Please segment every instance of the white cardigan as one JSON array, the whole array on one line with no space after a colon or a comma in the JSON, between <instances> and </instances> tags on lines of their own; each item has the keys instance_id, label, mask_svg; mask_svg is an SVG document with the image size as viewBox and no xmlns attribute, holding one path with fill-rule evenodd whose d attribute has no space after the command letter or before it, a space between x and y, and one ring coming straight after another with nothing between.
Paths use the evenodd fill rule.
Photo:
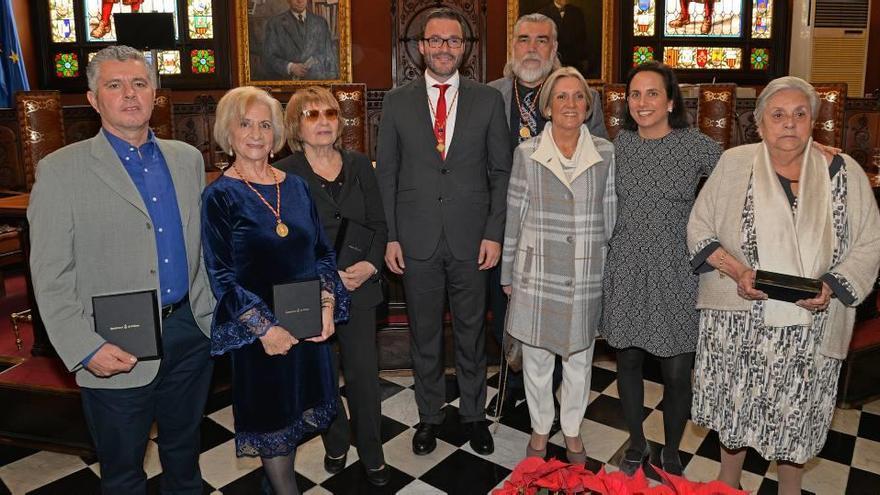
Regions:
<instances>
[{"instance_id":1,"label":"white cardigan","mask_svg":"<svg viewBox=\"0 0 880 495\"><path fill-rule=\"evenodd\" d=\"M846 307L835 297L829 305L829 320L820 351L829 358L844 359L847 354L855 318L855 307L871 292L880 268L880 213L867 177L859 164L847 155L842 155L847 174L847 208L849 240L849 249L844 258L832 271L848 280L856 298L852 307ZM697 198L688 222L687 243L691 253L702 242L708 239L717 239L725 250L741 262L746 262L741 247L742 213L755 155L760 144L749 144L730 149L725 152ZM736 292L736 282L728 277L721 278L715 271L700 274L697 309L738 310L742 311L751 309L751 301L740 298ZM809 153L821 153L811 148Z\"/></svg>"}]
</instances>

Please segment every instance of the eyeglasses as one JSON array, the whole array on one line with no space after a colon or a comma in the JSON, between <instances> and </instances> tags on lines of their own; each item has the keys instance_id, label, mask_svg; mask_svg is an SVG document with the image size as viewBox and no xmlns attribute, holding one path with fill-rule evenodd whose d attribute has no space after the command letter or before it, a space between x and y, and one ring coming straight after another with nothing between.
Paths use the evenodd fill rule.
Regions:
<instances>
[{"instance_id":1,"label":"eyeglasses","mask_svg":"<svg viewBox=\"0 0 880 495\"><path fill-rule=\"evenodd\" d=\"M336 120L338 116L338 110L333 108L329 108L322 110L314 110L316 109L304 110L302 111L302 115L305 120L309 122L316 122L322 114L326 119L331 120Z\"/></svg>"},{"instance_id":2,"label":"eyeglasses","mask_svg":"<svg viewBox=\"0 0 880 495\"><path fill-rule=\"evenodd\" d=\"M422 41L426 42L429 47L436 49L442 47L444 43L451 49L456 49L461 48L464 42L462 38L455 37L446 39L438 37L433 37L429 38L424 38Z\"/></svg>"}]
</instances>

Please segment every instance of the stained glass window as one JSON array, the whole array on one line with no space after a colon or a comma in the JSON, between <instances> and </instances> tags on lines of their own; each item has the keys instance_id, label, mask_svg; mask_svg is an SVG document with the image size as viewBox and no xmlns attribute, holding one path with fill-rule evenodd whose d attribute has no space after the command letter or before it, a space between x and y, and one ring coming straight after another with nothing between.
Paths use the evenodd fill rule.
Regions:
<instances>
[{"instance_id":1,"label":"stained glass window","mask_svg":"<svg viewBox=\"0 0 880 495\"><path fill-rule=\"evenodd\" d=\"M692 36L723 37L740 37L742 30L742 20L743 0L709 0L680 2L667 0L665 4L664 29L664 35L672 37Z\"/></svg>"},{"instance_id":2,"label":"stained glass window","mask_svg":"<svg viewBox=\"0 0 880 495\"><path fill-rule=\"evenodd\" d=\"M773 0L753 0L752 19L752 38L765 39L770 39L772 34L773 6Z\"/></svg>"},{"instance_id":3,"label":"stained glass window","mask_svg":"<svg viewBox=\"0 0 880 495\"><path fill-rule=\"evenodd\" d=\"M55 64L55 72L57 77L62 78L74 78L79 76L79 63L77 54L71 52L69 53L57 53L54 58Z\"/></svg>"},{"instance_id":4,"label":"stained glass window","mask_svg":"<svg viewBox=\"0 0 880 495\"><path fill-rule=\"evenodd\" d=\"M102 0L85 0L84 4L88 34L87 41L104 41L109 42L116 41L115 26L111 18L114 13L149 12L170 12L174 14L174 21L177 26L177 0L130 0L117 2Z\"/></svg>"},{"instance_id":5,"label":"stained glass window","mask_svg":"<svg viewBox=\"0 0 880 495\"><path fill-rule=\"evenodd\" d=\"M633 49L633 67L637 66L643 63L651 61L655 59L654 55L654 51L653 47L647 46L635 46Z\"/></svg>"},{"instance_id":6,"label":"stained glass window","mask_svg":"<svg viewBox=\"0 0 880 495\"><path fill-rule=\"evenodd\" d=\"M65 43L70 42L76 42L76 27L74 13L73 0L49 0L50 30L51 28L52 41Z\"/></svg>"},{"instance_id":7,"label":"stained glass window","mask_svg":"<svg viewBox=\"0 0 880 495\"><path fill-rule=\"evenodd\" d=\"M751 68L755 70L764 70L768 67L770 59L769 50L762 48L752 48L751 53L750 60Z\"/></svg>"},{"instance_id":8,"label":"stained glass window","mask_svg":"<svg viewBox=\"0 0 880 495\"><path fill-rule=\"evenodd\" d=\"M180 51L174 50L157 51L158 63L158 71L160 75L174 75L181 74L181 58Z\"/></svg>"},{"instance_id":9,"label":"stained glass window","mask_svg":"<svg viewBox=\"0 0 880 495\"><path fill-rule=\"evenodd\" d=\"M730 47L664 47L664 63L676 69L696 69L700 70L733 69L740 69L742 65L742 49Z\"/></svg>"},{"instance_id":10,"label":"stained glass window","mask_svg":"<svg viewBox=\"0 0 880 495\"><path fill-rule=\"evenodd\" d=\"M191 51L192 72L198 74L211 73L215 73L215 62L214 51L209 49L199 49Z\"/></svg>"},{"instance_id":11,"label":"stained glass window","mask_svg":"<svg viewBox=\"0 0 880 495\"><path fill-rule=\"evenodd\" d=\"M655 33L655 4L654 0L634 0L634 13L633 36L653 36Z\"/></svg>"},{"instance_id":12,"label":"stained glass window","mask_svg":"<svg viewBox=\"0 0 880 495\"><path fill-rule=\"evenodd\" d=\"M35 38L43 41L37 44L40 58L39 71L41 87L79 93L87 89L86 68L98 51L119 41L116 23L116 14L130 14L136 21L142 13L163 13L174 22L175 42L159 51L144 52L145 57L162 77L162 86L173 89L216 89L229 87L229 54L218 48L229 43L225 20L233 5L246 3L211 0L27 0L28 4L35 5ZM308 0L309 4L334 5L341 0ZM288 0L256 0L260 3L287 4Z\"/></svg>"},{"instance_id":13,"label":"stained glass window","mask_svg":"<svg viewBox=\"0 0 880 495\"><path fill-rule=\"evenodd\" d=\"M187 12L188 18L188 30L190 39L210 39L214 37L213 28L213 21L212 0L188 0L188 8Z\"/></svg>"}]
</instances>

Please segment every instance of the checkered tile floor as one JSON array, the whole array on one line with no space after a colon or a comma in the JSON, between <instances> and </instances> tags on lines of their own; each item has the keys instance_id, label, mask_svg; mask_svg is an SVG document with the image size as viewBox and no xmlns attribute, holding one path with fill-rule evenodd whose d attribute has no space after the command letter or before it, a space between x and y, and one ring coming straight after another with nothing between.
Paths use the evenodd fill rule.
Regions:
<instances>
[{"instance_id":1,"label":"checkered tile floor","mask_svg":"<svg viewBox=\"0 0 880 495\"><path fill-rule=\"evenodd\" d=\"M405 494L483 494L500 485L524 455L529 429L528 413L524 401L493 427L496 447L492 456L475 455L458 425L458 395L454 377L448 377L446 420L440 431L436 451L420 458L411 453L411 441L418 418L411 375L399 373L382 373L384 452L393 473L389 485L379 490L366 483L355 449L349 451L347 468L332 477L323 470L323 449L320 438L311 438L299 448L296 459L299 488L306 494L400 493ZM880 494L880 400L857 410L837 410L829 437L820 456L809 463L804 478L805 493L828 494ZM92 459L0 445L0 494L99 494L98 464ZM206 494L258 494L262 472L258 459L236 459L234 455L231 406L209 412L202 425L202 453L200 461ZM614 362L595 362L590 401L581 430L589 459L588 467L596 471L606 462L610 471L623 455L628 438L620 411ZM689 423L682 445L682 458L687 478L704 481L715 478L719 465L719 447L717 435ZM645 431L653 449L655 460L664 441L662 422L662 387L658 368L647 366L645 377ZM745 462L743 488L762 494L776 494L776 467L750 451ZM161 471L156 444L150 441L145 461L150 493L157 493ZM557 432L551 437L550 455L565 458L561 434ZM497 392L498 378L493 372L489 380L489 400Z\"/></svg>"}]
</instances>

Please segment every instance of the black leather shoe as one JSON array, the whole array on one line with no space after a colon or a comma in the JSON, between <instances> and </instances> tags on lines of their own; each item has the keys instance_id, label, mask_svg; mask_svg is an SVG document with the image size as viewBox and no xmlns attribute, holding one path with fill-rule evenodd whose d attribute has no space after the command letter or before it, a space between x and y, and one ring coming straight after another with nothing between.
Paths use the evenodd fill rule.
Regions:
<instances>
[{"instance_id":1,"label":"black leather shoe","mask_svg":"<svg viewBox=\"0 0 880 495\"><path fill-rule=\"evenodd\" d=\"M661 450L661 462L662 468L666 473L678 476L682 476L683 472L683 466L678 451L672 451L665 448Z\"/></svg>"},{"instance_id":2,"label":"black leather shoe","mask_svg":"<svg viewBox=\"0 0 880 495\"><path fill-rule=\"evenodd\" d=\"M436 447L436 435L437 425L425 423L419 423L412 441L412 447L414 455L426 455L432 452Z\"/></svg>"},{"instance_id":3,"label":"black leather shoe","mask_svg":"<svg viewBox=\"0 0 880 495\"><path fill-rule=\"evenodd\" d=\"M488 455L494 453L494 442L488 428L488 423L485 421L479 421L477 422L470 423L470 446L475 452L481 455Z\"/></svg>"},{"instance_id":4,"label":"black leather shoe","mask_svg":"<svg viewBox=\"0 0 880 495\"><path fill-rule=\"evenodd\" d=\"M339 458L332 458L325 454L324 459L324 467L325 471L331 474L335 474L338 473L344 469L346 465L347 453Z\"/></svg>"},{"instance_id":5,"label":"black leather shoe","mask_svg":"<svg viewBox=\"0 0 880 495\"><path fill-rule=\"evenodd\" d=\"M619 466L620 470L628 477L632 477L635 473L650 457L650 450L648 445L645 445L643 450L631 447L626 450L624 456Z\"/></svg>"},{"instance_id":6,"label":"black leather shoe","mask_svg":"<svg viewBox=\"0 0 880 495\"><path fill-rule=\"evenodd\" d=\"M391 472L386 463L386 465L374 470L366 469L366 476L368 481L373 485L379 487L387 485L389 483L391 476Z\"/></svg>"}]
</instances>

